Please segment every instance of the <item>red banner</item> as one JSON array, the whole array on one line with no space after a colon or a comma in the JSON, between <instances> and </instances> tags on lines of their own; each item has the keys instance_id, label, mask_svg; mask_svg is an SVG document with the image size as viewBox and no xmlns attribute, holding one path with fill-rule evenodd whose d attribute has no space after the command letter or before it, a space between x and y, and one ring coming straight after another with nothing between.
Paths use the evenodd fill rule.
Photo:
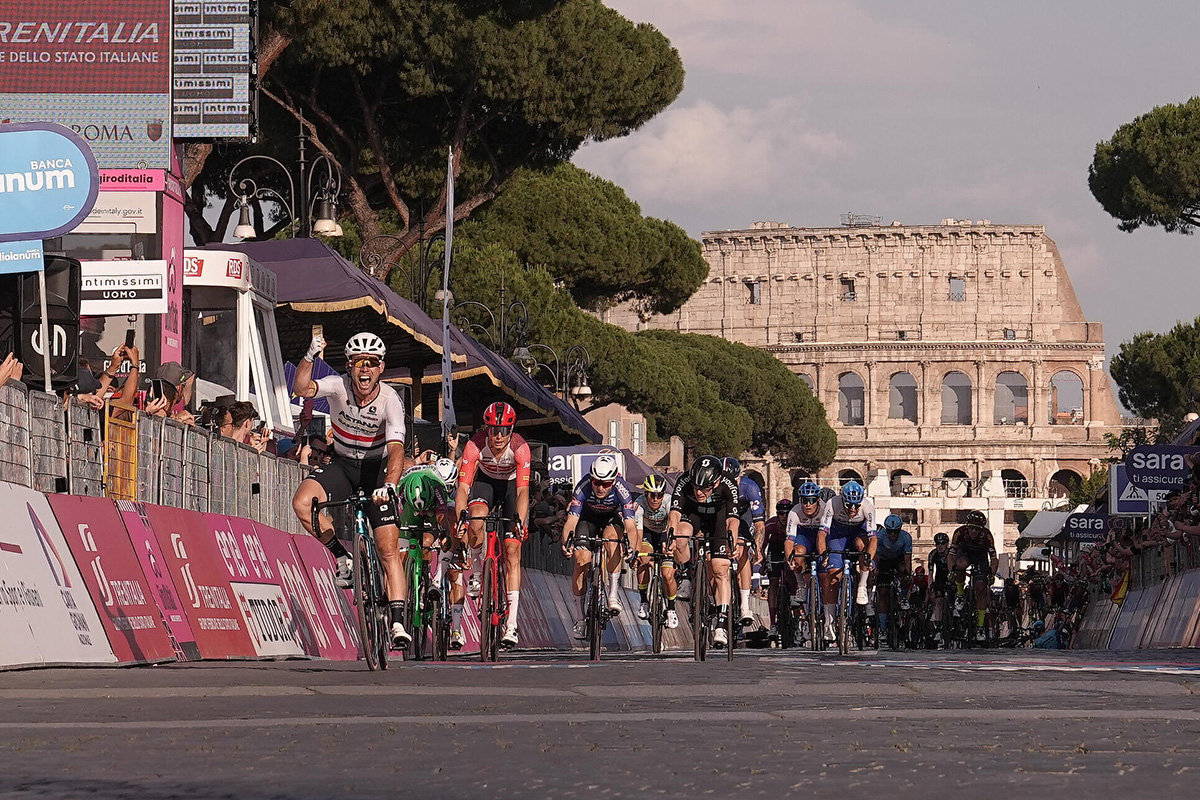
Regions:
<instances>
[{"instance_id":1,"label":"red banner","mask_svg":"<svg viewBox=\"0 0 1200 800\"><path fill-rule=\"evenodd\" d=\"M237 597L229 579L229 574L204 515L196 512L146 504L145 510L170 574L174 581L203 658L256 657L258 653L246 627Z\"/></svg>"},{"instance_id":2,"label":"red banner","mask_svg":"<svg viewBox=\"0 0 1200 800\"><path fill-rule=\"evenodd\" d=\"M337 588L334 577L336 565L332 556L322 543L309 534L292 536L292 544L298 553L305 568L305 576L315 593L314 599L316 604L330 621L331 627L330 648L341 655L329 657L355 661L360 655L360 646L355 611L350 599L350 593Z\"/></svg>"},{"instance_id":3,"label":"red banner","mask_svg":"<svg viewBox=\"0 0 1200 800\"><path fill-rule=\"evenodd\" d=\"M153 591L147 581L120 516L112 501L105 498L63 495L48 495L48 499L98 611L113 651L120 663L143 663L175 659L175 654Z\"/></svg>"}]
</instances>

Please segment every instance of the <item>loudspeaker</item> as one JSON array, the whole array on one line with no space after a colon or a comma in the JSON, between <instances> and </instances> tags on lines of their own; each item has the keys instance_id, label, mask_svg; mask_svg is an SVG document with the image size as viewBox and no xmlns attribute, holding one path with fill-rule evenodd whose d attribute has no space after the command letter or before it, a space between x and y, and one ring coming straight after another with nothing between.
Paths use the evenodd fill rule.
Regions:
<instances>
[{"instance_id":1,"label":"loudspeaker","mask_svg":"<svg viewBox=\"0 0 1200 800\"><path fill-rule=\"evenodd\" d=\"M50 347L51 384L56 391L68 388L77 382L80 324L81 265L78 260L63 256L45 255L45 271ZM25 366L25 382L38 388L44 384L38 273L0 275L0 358L12 350Z\"/></svg>"}]
</instances>

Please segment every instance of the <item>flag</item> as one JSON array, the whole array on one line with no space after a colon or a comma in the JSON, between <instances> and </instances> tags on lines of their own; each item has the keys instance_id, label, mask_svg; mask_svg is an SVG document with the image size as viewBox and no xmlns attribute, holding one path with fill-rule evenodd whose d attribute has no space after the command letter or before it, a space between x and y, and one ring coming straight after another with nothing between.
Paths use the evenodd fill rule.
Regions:
<instances>
[{"instance_id":1,"label":"flag","mask_svg":"<svg viewBox=\"0 0 1200 800\"><path fill-rule=\"evenodd\" d=\"M442 342L441 422L443 438L447 437L456 425L456 418L453 404L450 320L451 299L449 289L449 278L452 261L452 249L454 214L455 203L454 198L453 152L451 147L448 154L444 262L442 280L443 315L442 320L443 333Z\"/></svg>"},{"instance_id":2,"label":"flag","mask_svg":"<svg viewBox=\"0 0 1200 800\"><path fill-rule=\"evenodd\" d=\"M1129 589L1130 571L1127 569L1122 575L1112 592L1110 596L1111 601L1118 605L1122 605L1126 598Z\"/></svg>"}]
</instances>

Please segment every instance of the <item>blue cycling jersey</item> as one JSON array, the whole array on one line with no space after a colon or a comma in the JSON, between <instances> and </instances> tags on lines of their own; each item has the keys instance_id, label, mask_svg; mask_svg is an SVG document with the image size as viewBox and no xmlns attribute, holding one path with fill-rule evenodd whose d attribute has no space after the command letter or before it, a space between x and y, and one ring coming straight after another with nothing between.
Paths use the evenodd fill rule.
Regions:
<instances>
[{"instance_id":1,"label":"blue cycling jersey","mask_svg":"<svg viewBox=\"0 0 1200 800\"><path fill-rule=\"evenodd\" d=\"M741 476L738 486L739 502L739 516L744 516L748 511L753 522L764 521L766 516L760 487L754 480L746 476Z\"/></svg>"},{"instance_id":2,"label":"blue cycling jersey","mask_svg":"<svg viewBox=\"0 0 1200 800\"><path fill-rule=\"evenodd\" d=\"M620 513L623 520L634 520L636 512L636 506L631 492L623 480L618 479L603 498L596 495L590 478L585 478L576 485L568 511L568 515L579 517L585 509L590 513L599 515Z\"/></svg>"},{"instance_id":3,"label":"blue cycling jersey","mask_svg":"<svg viewBox=\"0 0 1200 800\"><path fill-rule=\"evenodd\" d=\"M884 560L901 558L906 555L911 555L913 546L911 536L907 531L901 530L895 540L893 541L889 533L881 530L876 537L877 546L876 555L877 560Z\"/></svg>"}]
</instances>

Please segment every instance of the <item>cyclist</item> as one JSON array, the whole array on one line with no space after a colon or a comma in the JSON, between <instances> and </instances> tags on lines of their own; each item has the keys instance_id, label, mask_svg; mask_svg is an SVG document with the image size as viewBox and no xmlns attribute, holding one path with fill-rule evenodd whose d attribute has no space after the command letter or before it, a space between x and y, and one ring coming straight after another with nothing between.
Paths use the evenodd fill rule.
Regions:
<instances>
[{"instance_id":1,"label":"cyclist","mask_svg":"<svg viewBox=\"0 0 1200 800\"><path fill-rule=\"evenodd\" d=\"M998 567L998 558L992 533L987 527L987 518L981 511L973 510L967 514L965 523L955 530L950 545L950 564L954 574L955 586L955 608L960 611L965 605L965 593L966 573L968 566L973 566L976 621L976 638L982 640L986 638L985 627L990 585Z\"/></svg>"},{"instance_id":2,"label":"cyclist","mask_svg":"<svg viewBox=\"0 0 1200 800\"><path fill-rule=\"evenodd\" d=\"M394 647L405 647L411 639L403 626L407 585L400 548L396 509L389 497L405 468L404 437L404 407L400 396L391 386L380 383L386 349L383 340L370 332L361 332L349 338L343 350L349 367L347 375L312 379L313 361L327 346L322 336L313 336L308 352L297 367L293 390L298 397L328 399L333 440L333 459L301 482L293 498L293 508L303 528L323 542L337 560L337 584L344 589L351 586L353 560L334 532L331 517L321 514L320 531L312 531L312 503L350 499L360 490L371 495L373 502L366 510L386 576Z\"/></svg>"},{"instance_id":3,"label":"cyclist","mask_svg":"<svg viewBox=\"0 0 1200 800\"><path fill-rule=\"evenodd\" d=\"M665 493L666 485L662 478L653 474L646 477L640 487L644 493L636 499L635 522L640 542L637 576L641 602L637 614L640 619L649 619L648 591L651 572L651 562L648 556L655 550L670 553L672 542L666 540L667 530L667 519L671 505L670 494ZM663 561L661 568L667 605L665 626L670 629L678 628L679 622L675 606L677 595L676 571L673 561Z\"/></svg>"},{"instance_id":4,"label":"cyclist","mask_svg":"<svg viewBox=\"0 0 1200 800\"><path fill-rule=\"evenodd\" d=\"M740 597L741 614L738 625L748 625L755 621L750 609L750 598L752 583L752 563L761 563L765 528L765 507L759 485L748 476L743 475L740 461L734 457L722 458L722 470L737 485L739 504L738 508L739 528L735 554Z\"/></svg>"},{"instance_id":5,"label":"cyclist","mask_svg":"<svg viewBox=\"0 0 1200 800\"><path fill-rule=\"evenodd\" d=\"M396 491L401 503L401 509L398 522L400 528L412 529L424 524L431 528L423 533L421 545L427 548L432 547L437 539L444 538L448 542L457 538L450 502L451 489L457 477L457 471L452 461L441 459L433 465L421 465L410 468L400 478ZM462 592L460 570L451 570L452 584L450 602L458 605L459 612L455 616L452 628L450 647L458 651L466 644L461 628ZM437 570L428 588L430 595L440 592L441 580L449 565L449 553L443 553L437 560Z\"/></svg>"},{"instance_id":6,"label":"cyclist","mask_svg":"<svg viewBox=\"0 0 1200 800\"><path fill-rule=\"evenodd\" d=\"M925 609L929 595L929 580L925 565L919 563L914 566L909 595L909 601L912 607L918 609Z\"/></svg>"},{"instance_id":7,"label":"cyclist","mask_svg":"<svg viewBox=\"0 0 1200 800\"><path fill-rule=\"evenodd\" d=\"M890 592L888 588L898 573L901 582L898 597L901 610L908 610L908 594L912 569L912 539L910 534L903 529L903 520L898 514L890 514L884 521L882 532L877 537L877 586L883 589L877 593L877 617L880 631L887 631L890 609Z\"/></svg>"},{"instance_id":8,"label":"cyclist","mask_svg":"<svg viewBox=\"0 0 1200 800\"><path fill-rule=\"evenodd\" d=\"M736 483L725 475L720 460L713 456L703 456L695 460L690 470L682 475L675 486L667 527L676 531L675 558L677 565L686 564L690 556L690 538L697 534L707 537L714 597L717 607L716 629L712 633L714 647L724 647L728 644L725 628L728 618L730 599L729 567L739 526L737 514L738 492Z\"/></svg>"},{"instance_id":9,"label":"cyclist","mask_svg":"<svg viewBox=\"0 0 1200 800\"><path fill-rule=\"evenodd\" d=\"M865 498L865 491L857 481L851 480L844 485L840 493L829 500L824 508L817 536L817 549L823 558L818 570L824 611L824 634L827 641L835 641L833 624L845 560L841 553L830 553L829 550L858 552L858 581L855 603L866 606L868 602L868 579L874 564L876 541L873 504Z\"/></svg>"},{"instance_id":10,"label":"cyclist","mask_svg":"<svg viewBox=\"0 0 1200 800\"><path fill-rule=\"evenodd\" d=\"M930 580L932 603L930 620L932 625L934 643L939 646L942 642L942 623L950 580L949 551L950 540L948 534L939 531L934 538L934 549L928 554L928 568Z\"/></svg>"},{"instance_id":11,"label":"cyclist","mask_svg":"<svg viewBox=\"0 0 1200 800\"><path fill-rule=\"evenodd\" d=\"M591 566L592 552L583 544L586 540L601 538L605 540L606 564L608 572L606 605L611 616L616 616L622 612L619 583L622 561L622 551L617 533L621 529L633 549L640 545L635 519L635 504L630 491L619 475L619 466L613 456L601 455L592 462L588 476L576 485L562 530L562 550L567 557L574 557L572 588L578 604L579 616L574 627L574 635L579 639L587 638L587 573ZM572 536L578 530L578 542L572 543Z\"/></svg>"},{"instance_id":12,"label":"cyclist","mask_svg":"<svg viewBox=\"0 0 1200 800\"><path fill-rule=\"evenodd\" d=\"M480 590L477 571L482 564L486 533L482 517L498 508L501 517L510 520L502 544L506 573L507 615L500 645L513 648L519 641L517 618L521 581L521 547L527 536L531 455L529 446L521 435L514 432L516 412L508 403L496 402L488 405L483 414L484 426L466 444L462 458L455 504L456 518L477 517L468 523L466 540L475 572L468 584L468 592L476 597Z\"/></svg>"},{"instance_id":13,"label":"cyclist","mask_svg":"<svg viewBox=\"0 0 1200 800\"><path fill-rule=\"evenodd\" d=\"M825 507L821 499L821 488L813 481L806 481L797 490L799 502L790 510L787 521L787 534L788 540L785 546L785 553L791 566L797 577L797 589L792 598L792 605L802 607L811 581L811 572L803 556L816 553L816 541Z\"/></svg>"},{"instance_id":14,"label":"cyclist","mask_svg":"<svg viewBox=\"0 0 1200 800\"><path fill-rule=\"evenodd\" d=\"M776 515L765 523L763 555L768 583L767 597L771 627L769 636L773 637L777 635L778 604L781 599L785 601L787 614L792 612L786 600L793 595L795 579L790 569L783 569L787 559L787 521L793 505L791 500L786 498L777 502L775 507Z\"/></svg>"}]
</instances>

